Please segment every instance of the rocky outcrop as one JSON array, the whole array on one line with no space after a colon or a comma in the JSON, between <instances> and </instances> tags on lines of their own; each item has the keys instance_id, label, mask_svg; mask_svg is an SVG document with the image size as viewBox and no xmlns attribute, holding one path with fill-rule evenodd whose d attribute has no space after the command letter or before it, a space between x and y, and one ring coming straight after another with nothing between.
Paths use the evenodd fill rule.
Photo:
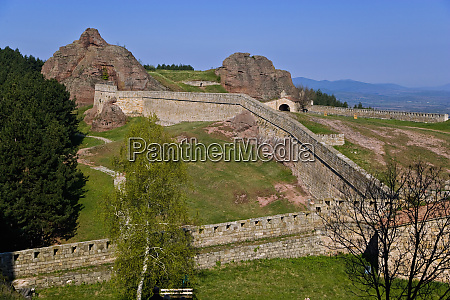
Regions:
<instances>
[{"instance_id":1,"label":"rocky outcrop","mask_svg":"<svg viewBox=\"0 0 450 300\"><path fill-rule=\"evenodd\" d=\"M237 137L246 138L254 138L259 136L259 130L258 125L256 119L253 114L252 114L247 109L230 120L231 126L236 131Z\"/></svg>"},{"instance_id":2,"label":"rocky outcrop","mask_svg":"<svg viewBox=\"0 0 450 300\"><path fill-rule=\"evenodd\" d=\"M101 37L97 29L87 28L83 33L79 39L68 45L61 47L52 57L47 60L42 68L42 73L47 79L54 78L65 85L68 90L79 106L93 103L94 95L94 87L96 83L111 81L117 86L119 90L167 90L159 82L149 75L143 67L135 58L132 53L123 47L109 44Z\"/></svg>"},{"instance_id":3,"label":"rocky outcrop","mask_svg":"<svg viewBox=\"0 0 450 300\"><path fill-rule=\"evenodd\" d=\"M107 102L104 105L101 112L99 114L92 118L91 124L92 124L91 130L96 132L100 132L108 130L125 125L127 118L119 106L113 104L116 99L112 99ZM88 111L87 110L85 120L92 117L92 112Z\"/></svg>"},{"instance_id":4,"label":"rocky outcrop","mask_svg":"<svg viewBox=\"0 0 450 300\"><path fill-rule=\"evenodd\" d=\"M221 77L221 83L228 92L235 93L244 93L254 98L265 101L279 98L283 90L289 95L293 96L298 94L295 87L292 82L291 76L289 72L282 70L275 69L272 62L264 56L252 56L248 53L235 53L224 60L222 66L216 70L216 75Z\"/></svg>"}]
</instances>

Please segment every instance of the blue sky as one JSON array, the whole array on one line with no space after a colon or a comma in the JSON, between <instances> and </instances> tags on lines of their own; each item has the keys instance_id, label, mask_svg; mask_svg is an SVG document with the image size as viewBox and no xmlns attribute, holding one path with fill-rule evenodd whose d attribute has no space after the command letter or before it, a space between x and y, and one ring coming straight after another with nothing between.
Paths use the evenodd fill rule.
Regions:
<instances>
[{"instance_id":1,"label":"blue sky","mask_svg":"<svg viewBox=\"0 0 450 300\"><path fill-rule=\"evenodd\" d=\"M190 64L196 69L203 70L220 66L225 58L235 52L248 52L254 55L263 55L272 60L276 68L287 70L295 77L300 76L318 80L350 79L373 83L395 83L412 87L441 85L450 83L450 1L415 0L367 1L311 1L244 1L168 1L18 1L0 0L0 48L7 46L20 49L21 53L47 59L60 47L76 40L87 27L97 28L105 40L110 43L123 45L144 63L153 64Z\"/></svg>"}]
</instances>

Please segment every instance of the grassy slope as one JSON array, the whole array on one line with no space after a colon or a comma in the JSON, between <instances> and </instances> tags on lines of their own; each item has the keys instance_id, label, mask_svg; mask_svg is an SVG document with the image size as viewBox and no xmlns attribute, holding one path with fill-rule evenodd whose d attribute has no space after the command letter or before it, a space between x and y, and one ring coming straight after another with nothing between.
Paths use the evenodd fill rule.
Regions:
<instances>
[{"instance_id":1,"label":"grassy slope","mask_svg":"<svg viewBox=\"0 0 450 300\"><path fill-rule=\"evenodd\" d=\"M257 196L268 196L276 193L273 185L278 182L295 183L296 179L286 167L279 163L273 162L262 163L258 162L209 162L188 163L188 169L191 187L188 191L188 203L190 214L203 224L223 222L267 215L297 211L303 209L289 203L285 200L278 201L261 208L256 201ZM223 139L208 135L203 128L210 123L206 122L193 122L191 123L181 123L166 128L172 136L182 135L197 138L199 142L207 144L214 143L224 143ZM247 194L247 200L243 203L236 203L236 195Z\"/></svg>"},{"instance_id":2,"label":"grassy slope","mask_svg":"<svg viewBox=\"0 0 450 300\"><path fill-rule=\"evenodd\" d=\"M256 200L257 196L268 196L272 194L277 194L273 184L280 182L295 183L296 179L286 167L281 164L274 162L263 163L259 162L250 163L238 162L198 162L196 163L188 163L189 185L186 190L189 216L198 224L219 223L229 221L302 210L302 207L292 205L286 200L279 200L261 208ZM86 187L86 196L80 201L84 206L79 218L79 228L76 236L67 242L71 242L103 238L107 235L99 217L99 204L102 198L113 189L112 177L106 174L83 165L78 166L89 177ZM91 135L100 136L112 139L112 143L100 145L91 151L93 155L86 158L97 165L101 165L114 169L111 158L118 155L126 132L131 124L139 122L143 118L132 118L125 126L101 133L87 132ZM207 134L204 129L211 122L195 122L191 123L183 123L165 128L174 137L181 134L196 138L201 142L208 144L214 142L223 143L224 139L218 136L214 137ZM247 199L242 203L235 203L237 195L247 194ZM96 143L89 138L85 138L82 143L88 146L92 143Z\"/></svg>"},{"instance_id":3,"label":"grassy slope","mask_svg":"<svg viewBox=\"0 0 450 300\"><path fill-rule=\"evenodd\" d=\"M277 201L264 207L260 207L256 200L257 196L268 196L275 193L274 184L278 182L294 183L296 180L283 165L273 162L266 163L208 162L188 163L188 170L190 177L190 185L187 190L187 198L190 216L199 224L215 223L302 210L284 200ZM384 128L395 128L411 130L447 141L450 145L450 122L430 124L400 121L396 120L358 119L336 116L321 117L316 115L298 114L298 120L315 133L336 133L336 131L324 125L311 121L311 115L315 118L325 118L342 121L346 125L365 136L374 137L386 142L385 150L389 155L383 157L387 161L391 156L404 165L410 163L412 158L421 158L431 163L450 169L449 163L447 159L419 146L405 146L408 141L406 137L401 137L394 140L377 136L372 132ZM107 191L112 190L112 184L100 183L111 179L107 175L97 171L85 168L85 173L89 175L90 179L88 183L86 197L82 203L89 203L81 214L79 235L69 241L77 241L104 237L104 233L95 222L88 221L95 215L96 203ZM98 136L107 137L115 142L99 146L92 152L96 155L88 158L95 164L113 168L111 159L114 155L118 155L123 138L130 125L141 120L141 118L132 118L128 124L123 127L100 133L89 133ZM376 160L374 152L360 145L346 141L346 145L334 147L345 155L370 172L374 173L382 169L382 165ZM200 141L208 144L214 142L224 143L223 137L209 135L204 131L204 127L211 123L205 122L193 122L174 125L165 129L173 136L184 135L190 137L196 137ZM247 194L247 199L242 203L236 203L237 195ZM89 146L98 141L86 140L82 142Z\"/></svg>"},{"instance_id":4,"label":"grassy slope","mask_svg":"<svg viewBox=\"0 0 450 300\"><path fill-rule=\"evenodd\" d=\"M199 92L220 93L224 93L228 92L220 85L220 79L215 73L215 69L204 71L181 71L163 70L149 71L148 73L162 84L168 88L172 91L182 92ZM217 82L217 85L207 86L203 88L186 85L181 81L192 81L195 80L200 80Z\"/></svg>"},{"instance_id":5,"label":"grassy slope","mask_svg":"<svg viewBox=\"0 0 450 300\"><path fill-rule=\"evenodd\" d=\"M86 192L84 197L79 202L84 206L78 220L79 224L76 235L67 241L68 243L92 240L104 238L106 237L106 229L102 221L100 207L100 203L105 195L112 191L113 187L113 180L111 176L101 172L80 164L79 168L88 179L87 183L85 187Z\"/></svg>"},{"instance_id":6,"label":"grassy slope","mask_svg":"<svg viewBox=\"0 0 450 300\"><path fill-rule=\"evenodd\" d=\"M391 158L397 161L401 165L406 166L415 160L421 159L436 166L440 166L444 169L450 170L450 161L445 157L435 153L421 145L411 145L410 138L403 134L395 137L387 137L379 135L375 132L382 130L396 130L394 129L406 130L416 133L425 135L429 138L436 138L444 141L443 146L448 148L450 141L450 121L438 123L423 123L395 120L373 119L359 118L355 120L351 117L337 116L324 116L309 114L297 114L298 120L315 133L336 133L336 130L322 124L312 121L312 118L324 119L341 121L345 125L351 128L356 132L366 137L373 138L385 143L383 149L385 153L383 159L385 163L389 162ZM346 138L346 144L342 146L336 146L334 147L362 167L372 173L378 172L384 168L382 164L376 160L374 152L359 144L349 142Z\"/></svg>"}]
</instances>

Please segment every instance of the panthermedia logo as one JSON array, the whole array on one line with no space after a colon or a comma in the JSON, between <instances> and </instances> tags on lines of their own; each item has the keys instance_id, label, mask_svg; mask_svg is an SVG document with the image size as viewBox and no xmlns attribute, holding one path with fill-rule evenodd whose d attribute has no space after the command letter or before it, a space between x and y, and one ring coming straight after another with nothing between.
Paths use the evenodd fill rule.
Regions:
<instances>
[{"instance_id":1,"label":"panthermedia logo","mask_svg":"<svg viewBox=\"0 0 450 300\"><path fill-rule=\"evenodd\" d=\"M218 143L204 144L199 142L194 138L182 140L180 143L148 143L140 137L132 137L128 139L128 161L135 161L138 155L144 155L149 162L173 161L196 162L202 162L209 161L216 162L223 161L252 162L261 161L265 162L273 160L284 162L309 162L314 161L314 149L313 145L306 143L300 143L296 140L291 138L287 138L270 142L262 142L255 138L245 139L239 138L235 138L233 142L227 143Z\"/></svg>"}]
</instances>

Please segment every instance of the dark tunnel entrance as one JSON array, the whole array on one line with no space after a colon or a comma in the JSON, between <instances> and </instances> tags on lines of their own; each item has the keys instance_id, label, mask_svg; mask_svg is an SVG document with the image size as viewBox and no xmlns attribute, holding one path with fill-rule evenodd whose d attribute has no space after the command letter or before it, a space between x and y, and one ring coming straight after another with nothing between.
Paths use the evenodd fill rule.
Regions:
<instances>
[{"instance_id":1,"label":"dark tunnel entrance","mask_svg":"<svg viewBox=\"0 0 450 300\"><path fill-rule=\"evenodd\" d=\"M283 104L279 106L279 110L282 111L290 111L290 107L286 104Z\"/></svg>"}]
</instances>

